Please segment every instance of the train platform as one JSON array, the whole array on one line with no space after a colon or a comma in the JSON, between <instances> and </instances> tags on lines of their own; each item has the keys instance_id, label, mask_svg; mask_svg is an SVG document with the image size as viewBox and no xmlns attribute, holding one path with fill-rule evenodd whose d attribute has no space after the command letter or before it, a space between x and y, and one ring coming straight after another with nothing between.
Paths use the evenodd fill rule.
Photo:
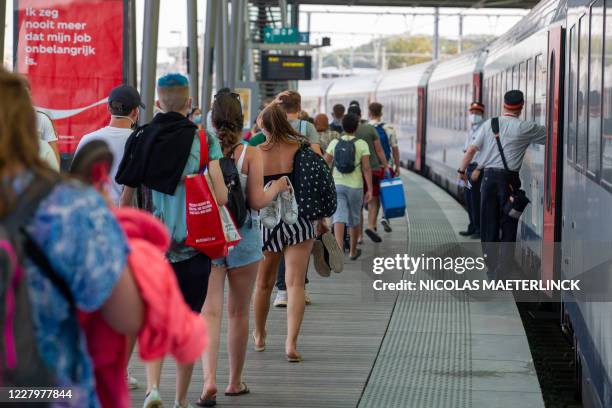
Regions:
<instances>
[{"instance_id":1,"label":"train platform","mask_svg":"<svg viewBox=\"0 0 612 408\"><path fill-rule=\"evenodd\" d=\"M358 407L362 408L413 407L509 407L514 406L545 407L524 329L512 296L503 294L486 300L476 300L467 296L450 296L443 292L433 297L423 292L377 292L372 289L372 258L382 256L392 256L414 250L434 239L442 239L451 243L465 240L456 233L465 227L467 217L462 207L444 191L426 179L407 171L403 173L408 208L406 219L393 220L393 232L383 235L384 242L378 246L367 241L363 244L363 259L346 263L342 273L324 279L311 270L308 288L313 304L307 307L298 347L305 360L302 364L288 364L284 358L283 348L286 326L286 309L273 308L269 316L267 348L263 353L254 352L250 344L244 378L251 390L250 394L238 397L226 397L219 393L217 401L219 406L236 407ZM174 398L175 364L169 359L165 365L159 392L170 407ZM134 358L130 372L140 381L141 387L131 393L133 405L140 406L144 398L146 379L143 365ZM226 385L228 363L223 335L217 379L222 391ZM201 366L198 362L188 398L196 402L203 383Z\"/></svg>"}]
</instances>

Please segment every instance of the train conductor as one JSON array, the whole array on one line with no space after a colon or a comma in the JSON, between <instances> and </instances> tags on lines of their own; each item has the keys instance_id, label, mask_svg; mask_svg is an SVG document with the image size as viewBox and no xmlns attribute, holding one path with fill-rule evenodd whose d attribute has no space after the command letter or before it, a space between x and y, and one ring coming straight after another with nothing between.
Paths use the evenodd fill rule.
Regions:
<instances>
[{"instance_id":1,"label":"train conductor","mask_svg":"<svg viewBox=\"0 0 612 408\"><path fill-rule=\"evenodd\" d=\"M479 128L472 143L466 151L458 171L460 178L467 182L466 170L476 153L479 152L479 167L484 169L481 190L480 228L483 251L486 255L489 278L501 278L505 268L511 264L514 246L500 243L512 243L516 241L518 222L516 215L508 212L508 203L512 193L520 190L521 183L519 173L527 148L531 143L544 144L546 137L546 128L530 121L524 121L519 118L524 106L524 96L521 90L510 90L504 95L503 116L486 120ZM492 121L498 121L499 144L497 141L493 129Z\"/></svg>"}]
</instances>

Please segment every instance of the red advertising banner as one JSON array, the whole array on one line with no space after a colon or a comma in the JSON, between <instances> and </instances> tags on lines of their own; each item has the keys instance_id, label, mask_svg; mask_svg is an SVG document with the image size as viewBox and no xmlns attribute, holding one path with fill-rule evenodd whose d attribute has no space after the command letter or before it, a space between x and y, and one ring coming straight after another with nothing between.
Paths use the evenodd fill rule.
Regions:
<instances>
[{"instance_id":1,"label":"red advertising banner","mask_svg":"<svg viewBox=\"0 0 612 408\"><path fill-rule=\"evenodd\" d=\"M109 119L106 98L112 88L124 82L124 62L126 31L125 0L17 0L15 9L16 69L27 76L31 84L33 101L37 109L48 114L52 119L59 138L58 143L61 153L74 153L81 136L107 124Z\"/></svg>"}]
</instances>

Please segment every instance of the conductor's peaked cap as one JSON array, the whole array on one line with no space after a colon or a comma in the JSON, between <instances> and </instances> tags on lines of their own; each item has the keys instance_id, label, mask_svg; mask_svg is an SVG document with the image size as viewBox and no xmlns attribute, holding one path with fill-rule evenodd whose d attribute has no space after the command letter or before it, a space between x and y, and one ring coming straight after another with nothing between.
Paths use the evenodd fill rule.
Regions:
<instances>
[{"instance_id":1,"label":"conductor's peaked cap","mask_svg":"<svg viewBox=\"0 0 612 408\"><path fill-rule=\"evenodd\" d=\"M507 109L513 110L522 108L524 104L524 96L522 91L518 90L509 90L504 96L504 107Z\"/></svg>"}]
</instances>

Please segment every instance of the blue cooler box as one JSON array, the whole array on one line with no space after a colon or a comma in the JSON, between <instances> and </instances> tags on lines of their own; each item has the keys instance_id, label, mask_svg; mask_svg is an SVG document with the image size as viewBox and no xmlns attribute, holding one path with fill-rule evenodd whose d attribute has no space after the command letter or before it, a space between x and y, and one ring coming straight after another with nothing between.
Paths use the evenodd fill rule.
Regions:
<instances>
[{"instance_id":1,"label":"blue cooler box","mask_svg":"<svg viewBox=\"0 0 612 408\"><path fill-rule=\"evenodd\" d=\"M404 191L403 181L399 178L395 178L385 179L380 182L380 198L385 218L389 219L403 217L405 214L406 205Z\"/></svg>"}]
</instances>

